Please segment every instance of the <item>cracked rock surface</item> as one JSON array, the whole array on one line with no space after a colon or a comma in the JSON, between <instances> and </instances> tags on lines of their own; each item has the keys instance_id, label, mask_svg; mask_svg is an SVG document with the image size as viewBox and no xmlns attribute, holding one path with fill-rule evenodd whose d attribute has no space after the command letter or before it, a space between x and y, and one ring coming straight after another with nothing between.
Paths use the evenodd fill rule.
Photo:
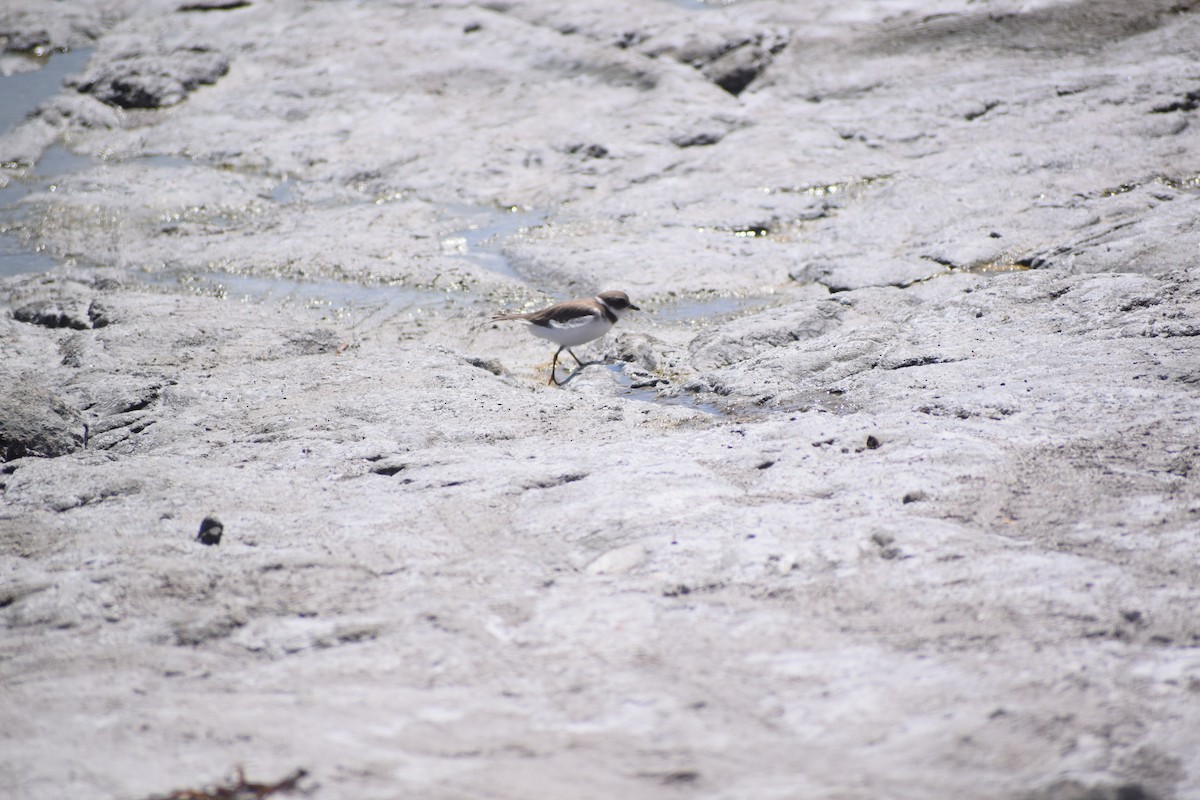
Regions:
<instances>
[{"instance_id":1,"label":"cracked rock surface","mask_svg":"<svg viewBox=\"0 0 1200 800\"><path fill-rule=\"evenodd\" d=\"M215 785L240 766L255 781L304 771L314 798L965 798L972 800L1184 799L1200 795L1200 72L1200 3L1183 0L854 0L399 2L0 2L0 79L80 63L0 138L0 783L17 800L64 796L144 798ZM639 306L545 386L553 347L490 315L620 288Z\"/></svg>"}]
</instances>

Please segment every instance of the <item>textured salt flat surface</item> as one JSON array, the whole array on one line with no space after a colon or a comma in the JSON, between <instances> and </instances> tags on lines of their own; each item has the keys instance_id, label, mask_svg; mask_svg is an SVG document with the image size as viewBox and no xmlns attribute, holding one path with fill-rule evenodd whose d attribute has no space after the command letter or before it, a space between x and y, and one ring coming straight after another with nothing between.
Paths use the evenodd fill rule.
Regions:
<instances>
[{"instance_id":1,"label":"textured salt flat surface","mask_svg":"<svg viewBox=\"0 0 1200 800\"><path fill-rule=\"evenodd\" d=\"M10 796L143 798L216 785L242 766L248 780L275 782L303 767L314 798L1115 798L1200 796L1200 74L1200 3L1147 1L623 2L204 4L75 1L65 4L0 3L0 94L23 105L0 122L0 779ZM587 366L547 388L551 346L490 315L623 288L642 309L578 352ZM218 546L196 541L205 517L223 525Z\"/></svg>"}]
</instances>

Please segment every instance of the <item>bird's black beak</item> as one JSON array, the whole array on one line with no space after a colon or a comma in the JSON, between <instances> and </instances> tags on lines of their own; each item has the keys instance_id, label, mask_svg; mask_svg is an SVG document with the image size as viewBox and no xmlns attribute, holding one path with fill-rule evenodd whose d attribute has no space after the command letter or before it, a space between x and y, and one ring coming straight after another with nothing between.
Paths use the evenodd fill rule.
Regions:
<instances>
[{"instance_id":1,"label":"bird's black beak","mask_svg":"<svg viewBox=\"0 0 1200 800\"><path fill-rule=\"evenodd\" d=\"M634 310L638 311L642 310L637 306L630 303L629 308L630 310Z\"/></svg>"}]
</instances>

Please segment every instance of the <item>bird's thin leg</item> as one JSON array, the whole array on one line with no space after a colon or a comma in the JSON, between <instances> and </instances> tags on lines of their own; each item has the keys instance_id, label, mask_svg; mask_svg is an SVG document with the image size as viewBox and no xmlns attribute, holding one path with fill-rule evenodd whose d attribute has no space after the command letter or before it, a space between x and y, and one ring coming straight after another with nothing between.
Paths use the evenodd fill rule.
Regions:
<instances>
[{"instance_id":1,"label":"bird's thin leg","mask_svg":"<svg viewBox=\"0 0 1200 800\"><path fill-rule=\"evenodd\" d=\"M577 363L579 367L583 367L584 365L573 352L573 351L568 348L567 351Z\"/></svg>"},{"instance_id":2,"label":"bird's thin leg","mask_svg":"<svg viewBox=\"0 0 1200 800\"><path fill-rule=\"evenodd\" d=\"M550 377L547 385L560 385L556 378L555 373L557 363L557 359L559 355L565 347L565 346L558 348L552 360L552 367L550 373Z\"/></svg>"}]
</instances>

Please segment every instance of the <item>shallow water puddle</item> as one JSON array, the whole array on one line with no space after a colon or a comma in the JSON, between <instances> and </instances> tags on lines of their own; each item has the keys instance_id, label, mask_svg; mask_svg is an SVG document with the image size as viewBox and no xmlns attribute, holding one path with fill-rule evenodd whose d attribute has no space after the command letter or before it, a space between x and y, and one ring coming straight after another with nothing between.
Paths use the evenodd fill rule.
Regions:
<instances>
[{"instance_id":1,"label":"shallow water puddle","mask_svg":"<svg viewBox=\"0 0 1200 800\"><path fill-rule=\"evenodd\" d=\"M722 410L712 403L701 402L692 395L662 396L656 387L667 384L664 379L637 377L626 374L623 363L604 365L624 389L620 395L633 400L661 405L671 405L691 408L712 415L722 415Z\"/></svg>"},{"instance_id":2,"label":"shallow water puddle","mask_svg":"<svg viewBox=\"0 0 1200 800\"><path fill-rule=\"evenodd\" d=\"M197 274L147 274L140 277L148 284L174 288L178 287L191 294L221 298L243 303L273 303L281 306L309 310L323 318L351 323L355 329L370 327L398 314L406 313L421 314L448 306L453 302L446 293L437 290L387 285L367 285L328 280L301 280L287 277L242 275L220 272Z\"/></svg>"},{"instance_id":3,"label":"shallow water puddle","mask_svg":"<svg viewBox=\"0 0 1200 800\"><path fill-rule=\"evenodd\" d=\"M698 325L708 323L716 319L721 319L762 310L778 302L778 298L769 295L747 296L732 294L713 293L705 295L697 295L673 298L658 304L646 304L652 318L659 323Z\"/></svg>"},{"instance_id":4,"label":"shallow water puddle","mask_svg":"<svg viewBox=\"0 0 1200 800\"><path fill-rule=\"evenodd\" d=\"M0 94L3 98L0 108L0 135L5 134L59 92L66 77L83 70L92 52L92 48L80 48L64 52L56 52L48 56L5 54L4 58L12 63L22 60L40 65L34 69L0 76Z\"/></svg>"},{"instance_id":5,"label":"shallow water puddle","mask_svg":"<svg viewBox=\"0 0 1200 800\"><path fill-rule=\"evenodd\" d=\"M63 176L82 169L92 163L87 157L76 155L60 145L54 145L46 150L33 168L13 177L0 191L0 277L47 270L58 264L57 260L45 252L28 244L19 233L25 226L29 210L20 202L31 194L56 190L55 181Z\"/></svg>"},{"instance_id":6,"label":"shallow water puddle","mask_svg":"<svg viewBox=\"0 0 1200 800\"><path fill-rule=\"evenodd\" d=\"M1031 269L1030 264L1021 262L989 262L960 269L951 269L952 272L964 273L981 275L1027 271Z\"/></svg>"},{"instance_id":7,"label":"shallow water puddle","mask_svg":"<svg viewBox=\"0 0 1200 800\"><path fill-rule=\"evenodd\" d=\"M539 212L516 208L502 209L468 206L450 206L447 210L470 221L467 228L457 231L442 239L443 251L458 255L487 270L521 281L522 277L512 266L503 251L504 244L509 238L527 233L530 229L543 226L546 222L546 215Z\"/></svg>"},{"instance_id":8,"label":"shallow water puddle","mask_svg":"<svg viewBox=\"0 0 1200 800\"><path fill-rule=\"evenodd\" d=\"M814 197L825 197L842 194L854 195L891 179L891 174L880 175L852 178L841 181L825 184L783 185L763 188L767 194L783 193L788 194L799 194Z\"/></svg>"},{"instance_id":9,"label":"shallow water puddle","mask_svg":"<svg viewBox=\"0 0 1200 800\"><path fill-rule=\"evenodd\" d=\"M78 168L78 163L83 161L62 147L56 146L49 149L33 168L8 176L8 180L0 185L0 277L47 270L57 263L50 255L29 247L16 231L24 221L24 210L18 204L33 191L44 191L51 186L50 178ZM0 135L5 135L60 91L67 76L82 71L91 55L93 48L81 48L44 55L25 55L7 54L3 56L6 70L14 65L35 66L31 70L13 72L0 77ZM5 163L3 168L17 170L28 165Z\"/></svg>"},{"instance_id":10,"label":"shallow water puddle","mask_svg":"<svg viewBox=\"0 0 1200 800\"><path fill-rule=\"evenodd\" d=\"M302 280L285 276L253 276L214 272L195 275L168 276L166 280L175 281L196 293L255 302L273 302L327 312L337 319L354 319L356 327L380 322L399 313L423 313L454 304L453 295L444 291L383 284L358 284L327 280ZM540 213L517 209L500 209L453 205L448 211L471 220L470 226L443 239L443 246L487 269L521 280L502 251L505 240L545 223L545 216ZM296 185L291 177L283 177L271 196L280 203L291 202Z\"/></svg>"},{"instance_id":11,"label":"shallow water puddle","mask_svg":"<svg viewBox=\"0 0 1200 800\"><path fill-rule=\"evenodd\" d=\"M286 205L292 202L296 199L296 185L293 179L289 176L285 176L276 185L272 190L270 194L271 200L280 205Z\"/></svg>"},{"instance_id":12,"label":"shallow water puddle","mask_svg":"<svg viewBox=\"0 0 1200 800\"><path fill-rule=\"evenodd\" d=\"M49 270L57 264L56 259L44 252L30 249L6 227L4 217L8 216L0 210L0 277L8 277L30 272L39 272Z\"/></svg>"}]
</instances>

